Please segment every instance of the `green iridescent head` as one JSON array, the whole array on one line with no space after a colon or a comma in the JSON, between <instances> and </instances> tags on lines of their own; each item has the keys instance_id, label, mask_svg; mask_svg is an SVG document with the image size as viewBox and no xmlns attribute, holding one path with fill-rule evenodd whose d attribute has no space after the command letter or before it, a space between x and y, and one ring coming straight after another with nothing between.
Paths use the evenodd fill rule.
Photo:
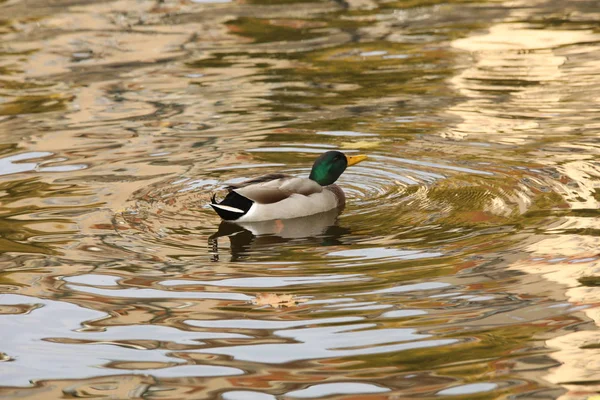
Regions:
<instances>
[{"instance_id":1,"label":"green iridescent head","mask_svg":"<svg viewBox=\"0 0 600 400\"><path fill-rule=\"evenodd\" d=\"M310 174L309 179L314 180L322 186L332 185L341 175L347 167L355 164L367 158L365 155L347 156L343 153L338 151L328 151L317 158L314 163Z\"/></svg>"}]
</instances>

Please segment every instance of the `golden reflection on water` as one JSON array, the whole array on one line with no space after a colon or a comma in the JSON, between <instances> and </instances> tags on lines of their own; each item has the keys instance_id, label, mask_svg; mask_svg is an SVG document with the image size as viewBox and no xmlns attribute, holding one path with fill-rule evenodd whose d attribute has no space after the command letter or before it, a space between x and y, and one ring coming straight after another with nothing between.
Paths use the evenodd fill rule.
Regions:
<instances>
[{"instance_id":1,"label":"golden reflection on water","mask_svg":"<svg viewBox=\"0 0 600 400\"><path fill-rule=\"evenodd\" d=\"M408 1L271 2L119 1L100 3L4 2L2 8L0 63L0 309L0 395L7 398L111 397L116 398L373 398L494 398L512 396L572 399L587 398L598 390L596 307L598 177L595 111L592 104L598 88L596 51L598 11L586 1L525 3ZM369 153L369 160L345 172L340 181L348 196L347 209L300 220L238 225L221 223L206 205L211 193L236 180L276 170L306 175L315 155L332 148Z\"/></svg>"}]
</instances>

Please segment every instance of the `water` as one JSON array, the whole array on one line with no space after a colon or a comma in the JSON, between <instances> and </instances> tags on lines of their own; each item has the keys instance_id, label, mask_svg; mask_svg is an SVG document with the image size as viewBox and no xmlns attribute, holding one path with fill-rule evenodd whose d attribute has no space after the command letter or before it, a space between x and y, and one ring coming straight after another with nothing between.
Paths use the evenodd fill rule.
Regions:
<instances>
[{"instance_id":1,"label":"water","mask_svg":"<svg viewBox=\"0 0 600 400\"><path fill-rule=\"evenodd\" d=\"M298 398L588 398L598 391L598 270L599 142L598 6L594 1L553 1L469 2L344 0L340 1L92 1L1 2L0 36L0 397L13 398L293 399ZM316 155L330 149L369 154L369 160L349 168L339 181L349 199L345 210L296 220L235 225L223 224L207 205L211 194L231 182L270 172L306 175Z\"/></svg>"}]
</instances>

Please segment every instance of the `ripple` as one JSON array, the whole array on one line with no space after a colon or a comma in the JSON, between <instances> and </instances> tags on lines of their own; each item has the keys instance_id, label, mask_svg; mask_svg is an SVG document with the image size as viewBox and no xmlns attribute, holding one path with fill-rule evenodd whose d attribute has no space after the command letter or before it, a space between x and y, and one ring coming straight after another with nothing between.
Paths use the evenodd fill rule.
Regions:
<instances>
[{"instance_id":1,"label":"ripple","mask_svg":"<svg viewBox=\"0 0 600 400\"><path fill-rule=\"evenodd\" d=\"M397 286L370 292L360 293L363 294L372 294L395 293L402 293L407 292L428 290L432 290L451 287L452 285L448 283L440 282L425 282L421 283Z\"/></svg>"},{"instance_id":2,"label":"ripple","mask_svg":"<svg viewBox=\"0 0 600 400\"><path fill-rule=\"evenodd\" d=\"M116 276L93 274L87 274L83 275L73 276L63 278L64 281L76 284L81 284L95 286L117 286L119 281L121 277Z\"/></svg>"},{"instance_id":3,"label":"ripple","mask_svg":"<svg viewBox=\"0 0 600 400\"><path fill-rule=\"evenodd\" d=\"M437 393L439 395L451 396L462 395L467 395L471 394L482 393L494 390L498 388L498 384L492 383L474 383L454 387L442 390Z\"/></svg>"},{"instance_id":4,"label":"ripple","mask_svg":"<svg viewBox=\"0 0 600 400\"><path fill-rule=\"evenodd\" d=\"M168 280L161 282L162 285L167 286L194 285L204 285L226 287L263 288L272 288L311 284L327 284L341 282L353 282L367 279L360 275L354 274L352 275L321 275L309 277L264 277L238 278L210 281L173 280Z\"/></svg>"},{"instance_id":5,"label":"ripple","mask_svg":"<svg viewBox=\"0 0 600 400\"><path fill-rule=\"evenodd\" d=\"M394 311L389 311L382 314L381 317L384 318L403 318L415 316L423 315L427 314L427 312L423 310L392 310Z\"/></svg>"},{"instance_id":6,"label":"ripple","mask_svg":"<svg viewBox=\"0 0 600 400\"><path fill-rule=\"evenodd\" d=\"M213 259L222 256L220 237L228 236L232 262L250 257L263 262L283 253L286 248L301 245L294 239L319 240L339 242L349 233L343 222L359 217L368 225L371 221L391 227L398 224L419 223L418 218L449 218L467 204L474 204L483 213L508 204L505 200L499 200L492 191L479 190L476 186L468 186L456 192L463 196L454 201L452 195L443 196L439 183L451 179L456 181L455 173L467 174L476 173L491 176L495 174L470 168L392 157L375 155L372 160L347 170L339 182L346 192L349 204L338 221L337 211L323 217L317 215L279 224L272 222L239 224L237 230L222 226L213 235L215 248ZM205 244L195 241L194 230L200 235L208 230L198 217L216 218L207 207L209 194L218 188L219 180L211 178L180 178L162 182L139 193L136 207L120 215L126 220L120 223L121 236L132 238L134 248L144 245L143 241L148 240L147 248L157 243L161 247L170 246L195 252ZM332 252L332 264L342 267L356 263L381 263L396 260L406 261L446 256L440 247L433 248L427 245L427 235L436 236L436 244L442 244L440 237L446 236L445 242L465 240L474 235L495 233L492 231L462 231L452 227L444 230L443 226L431 225L418 228L406 227L399 235L406 236L412 246L420 241L421 250L399 249L394 246L370 247ZM298 148L262 148L254 150L261 151L307 152L306 147ZM130 229L142 231L143 235L130 236L123 225L128 225ZM393 217L385 221L379 221L388 210L395 210ZM307 168L292 169L288 171L300 175L308 174ZM230 182L246 179L249 175L225 181ZM504 208L497 213L511 213ZM470 194L470 187L477 188ZM323 149L308 149L315 152ZM272 246L277 241L280 247ZM388 243L400 242L396 239Z\"/></svg>"},{"instance_id":7,"label":"ripple","mask_svg":"<svg viewBox=\"0 0 600 400\"><path fill-rule=\"evenodd\" d=\"M293 339L295 343L267 344L232 346L222 348L214 347L205 351L209 353L227 355L239 360L249 361L272 364L282 364L296 361L355 356L360 355L376 354L434 347L445 346L458 343L457 339L444 339L424 340L432 335L419 334L413 329L367 329L375 327L374 323L328 327L280 330L272 332L276 336Z\"/></svg>"},{"instance_id":8,"label":"ripple","mask_svg":"<svg viewBox=\"0 0 600 400\"><path fill-rule=\"evenodd\" d=\"M0 158L0 175L5 175L33 171L37 169L40 163L24 163L20 161L23 161L33 159L37 159L51 156L54 153L46 152L30 152L10 156L2 158Z\"/></svg>"},{"instance_id":9,"label":"ripple","mask_svg":"<svg viewBox=\"0 0 600 400\"><path fill-rule=\"evenodd\" d=\"M349 394L360 394L383 393L390 391L390 389L377 386L372 384L351 382L341 382L339 383L328 383L309 386L308 388L286 393L286 396L294 398L320 398L326 396Z\"/></svg>"},{"instance_id":10,"label":"ripple","mask_svg":"<svg viewBox=\"0 0 600 400\"><path fill-rule=\"evenodd\" d=\"M361 248L363 249L334 251L327 254L327 256L345 258L349 258L349 261L368 260L376 260L380 259L387 260L393 259L410 260L415 260L425 258L439 257L443 255L443 253L435 252L427 252L412 250L405 250L386 248Z\"/></svg>"},{"instance_id":11,"label":"ripple","mask_svg":"<svg viewBox=\"0 0 600 400\"><path fill-rule=\"evenodd\" d=\"M174 337L183 342L202 336L183 332L170 328L155 327L149 331L141 327L117 328L104 335L101 341L93 341L89 344L65 342L64 335L69 329L76 330L81 322L106 316L101 312L86 309L72 304L17 295L2 295L2 304L14 304L34 302L43 304L43 307L37 309L28 314L3 315L4 344L16 358L13 362L3 364L3 372L0 376L0 385L15 386L29 386L31 377L37 379L60 379L68 376L73 379L104 375L113 375L118 372L106 362L135 360L141 363L165 363L170 366L174 360L166 350L144 351L114 345L107 341L117 337L121 340L127 340L128 335L137 339L155 337L152 333L163 336L168 330L168 337ZM166 368L152 369L152 375L165 377L184 376L227 376L244 374L242 370L236 368L207 365L190 365L176 364ZM81 340L99 334L95 333L90 334L78 332L70 334L69 338ZM149 369L119 369L118 373L132 373L147 374ZM43 368L47 365L53 365L53 368ZM65 320L65 315L69 315L69 321Z\"/></svg>"},{"instance_id":12,"label":"ripple","mask_svg":"<svg viewBox=\"0 0 600 400\"><path fill-rule=\"evenodd\" d=\"M358 166L349 168L338 181L347 194L347 206L340 219L335 211L325 217L315 216L277 224L273 222L238 224L241 228L237 230L222 226L212 236L216 245L222 245L218 237L229 237L232 262L254 256L266 261L271 256L282 253L286 247L300 245L294 239L320 239L338 242L351 233L343 227L345 221L351 221L359 217L366 226L378 224L378 228L404 226L390 246L366 247L350 250L354 252L365 252L363 256L344 255L344 249L333 253L334 257L348 257L348 262L358 261L385 262L396 259L408 261L423 258L443 257L447 254L439 247L427 246L427 242L440 244L466 240L473 236L494 234L498 231L480 229L467 231L432 223L455 224L458 219L472 220L475 212L485 222L490 221L502 227L514 213L515 200L523 212L531 202L532 190L526 189L515 193L507 192L484 177L493 177L501 182L504 177L489 164L485 170L429 161L372 154L369 159ZM220 182L238 182L255 174L247 173L240 177L228 177L228 167L220 167L224 174L223 180L207 177L168 179L140 192L136 198L138 211L132 209L122 215L133 230L143 230L143 236L136 236L136 242L145 237L149 241L193 251L203 244L194 242L194 229L200 234L208 231L200 221L206 218L217 218L208 207L209 195L220 188ZM249 149L253 153L322 153L328 146L303 144L302 147L264 147ZM394 248L404 237L413 245L420 242L421 250ZM282 163L246 164L270 172ZM283 172L301 176L308 174L308 168L284 168ZM544 184L531 179L528 183L533 191ZM281 249L271 246L275 242L273 236L280 238ZM390 213L390 218L382 221L381 216ZM427 236L436 236L436 241L429 240ZM222 251L217 250L214 254L218 257ZM484 182L488 187L482 188L480 183ZM409 224L420 226L412 229ZM485 180L473 182L474 178Z\"/></svg>"},{"instance_id":13,"label":"ripple","mask_svg":"<svg viewBox=\"0 0 600 400\"><path fill-rule=\"evenodd\" d=\"M255 391L249 391L236 390L232 391L228 391L222 394L222 399L225 400L276 400L276 397L272 395Z\"/></svg>"},{"instance_id":14,"label":"ripple","mask_svg":"<svg viewBox=\"0 0 600 400\"><path fill-rule=\"evenodd\" d=\"M4 141L0 148L0 285L0 313L3 338L0 398L106 397L247 398L350 396L404 398L460 396L553 397L562 381L552 357L581 377L593 376L580 361L593 358L593 286L574 287L582 275L591 286L597 261L598 169L597 72L598 6L589 2L548 2L525 8L506 1L487 8L473 2L412 2L255 0L244 2L80 2L70 8L58 0L47 7L28 7L28 2L4 2L0 6L11 19L0 31L9 46L2 49L0 122ZM370 159L347 170L338 181L348 195L345 209L298 220L235 225L222 223L208 205L211 195L227 184L274 171L306 177L315 156L329 149L368 153ZM549 285L545 279L566 280L568 304L560 285ZM557 354L552 338L568 331ZM590 381L565 390L594 390Z\"/></svg>"},{"instance_id":15,"label":"ripple","mask_svg":"<svg viewBox=\"0 0 600 400\"><path fill-rule=\"evenodd\" d=\"M373 133L369 133L352 131L318 131L314 134L321 135L331 136L350 137L354 137L373 136L377 136L377 135Z\"/></svg>"},{"instance_id":16,"label":"ripple","mask_svg":"<svg viewBox=\"0 0 600 400\"><path fill-rule=\"evenodd\" d=\"M337 318L328 318L307 320L295 321L280 321L258 320L217 320L213 321L207 320L201 321L189 320L185 321L187 324L198 327L207 328L250 329L263 329L268 330L290 328L294 327L318 324L327 324L349 322L362 320L364 318L358 317L341 317Z\"/></svg>"},{"instance_id":17,"label":"ripple","mask_svg":"<svg viewBox=\"0 0 600 400\"><path fill-rule=\"evenodd\" d=\"M89 293L96 295L107 297L134 298L140 299L143 298L168 298L183 299L187 298L192 299L212 299L223 300L248 301L252 298L246 295L234 293L210 292L200 292L163 291L154 289L141 289L137 288L119 289L105 289L69 284L65 286L72 290Z\"/></svg>"}]
</instances>

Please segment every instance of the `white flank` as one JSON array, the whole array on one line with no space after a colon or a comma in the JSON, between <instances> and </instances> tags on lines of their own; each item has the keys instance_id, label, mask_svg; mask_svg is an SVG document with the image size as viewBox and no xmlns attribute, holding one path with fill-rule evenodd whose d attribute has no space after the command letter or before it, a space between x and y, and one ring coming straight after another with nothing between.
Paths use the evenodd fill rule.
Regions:
<instances>
[{"instance_id":1,"label":"white flank","mask_svg":"<svg viewBox=\"0 0 600 400\"><path fill-rule=\"evenodd\" d=\"M335 195L331 191L323 190L322 192L313 194L308 196L294 194L284 200L270 204L262 204L254 203L246 214L235 220L237 222L248 222L265 221L279 219L288 219L297 218L328 211L338 206L338 201Z\"/></svg>"}]
</instances>

